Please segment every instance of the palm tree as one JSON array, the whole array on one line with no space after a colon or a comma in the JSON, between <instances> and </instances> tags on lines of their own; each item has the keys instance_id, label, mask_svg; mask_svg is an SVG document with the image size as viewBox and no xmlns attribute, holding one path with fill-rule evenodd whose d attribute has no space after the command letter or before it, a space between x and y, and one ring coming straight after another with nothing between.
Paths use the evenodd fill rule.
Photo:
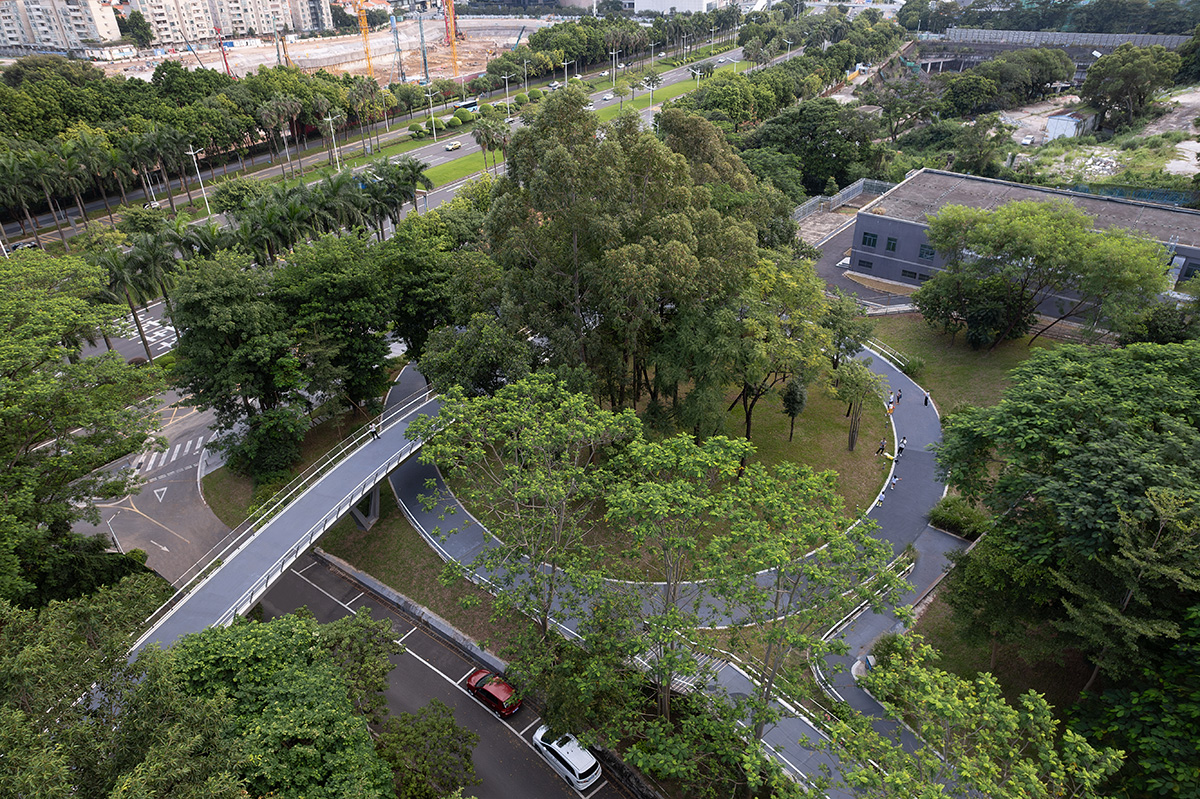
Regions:
<instances>
[{"instance_id":1,"label":"palm tree","mask_svg":"<svg viewBox=\"0 0 1200 799\"><path fill-rule=\"evenodd\" d=\"M85 163L75 155L75 149L68 144L61 144L53 147L53 151L60 161L60 175L61 185L64 191L70 192L74 199L78 213L83 222L86 230L89 225L83 205L81 195L93 181L90 171Z\"/></svg>"},{"instance_id":2,"label":"palm tree","mask_svg":"<svg viewBox=\"0 0 1200 799\"><path fill-rule=\"evenodd\" d=\"M185 230L178 231L175 237L175 244L179 249L184 260L189 260L193 258L212 258L219 250L232 249L236 242L236 236L229 228L218 225L210 221L203 224L192 226L187 226Z\"/></svg>"},{"instance_id":3,"label":"palm tree","mask_svg":"<svg viewBox=\"0 0 1200 799\"><path fill-rule=\"evenodd\" d=\"M70 248L56 213L51 188L58 185L60 162L52 153L42 147L31 147L25 154L27 173L33 175L41 187L53 217L55 226L65 250L69 252Z\"/></svg>"},{"instance_id":4,"label":"palm tree","mask_svg":"<svg viewBox=\"0 0 1200 799\"><path fill-rule=\"evenodd\" d=\"M415 210L419 213L417 206L418 187L430 190L434 187L432 180L424 174L429 165L410 156L403 156L393 164L398 188L404 198L400 203L401 207L405 201L411 201Z\"/></svg>"},{"instance_id":5,"label":"palm tree","mask_svg":"<svg viewBox=\"0 0 1200 799\"><path fill-rule=\"evenodd\" d=\"M472 132L472 136L477 144L481 149L485 157L485 171L487 168L487 158L489 151L494 148L497 134L495 121L491 119L480 119Z\"/></svg>"},{"instance_id":6,"label":"palm tree","mask_svg":"<svg viewBox=\"0 0 1200 799\"><path fill-rule=\"evenodd\" d=\"M146 173L143 178L146 188L147 197L153 196L149 187L154 178L154 172L161 169L168 201L173 214L176 210L168 174L165 164L164 146L168 143L161 134L161 128L155 127L143 134L137 145L137 155L139 166L144 168Z\"/></svg>"},{"instance_id":7,"label":"palm tree","mask_svg":"<svg viewBox=\"0 0 1200 799\"><path fill-rule=\"evenodd\" d=\"M29 206L35 195L27 170L27 161L20 152L6 149L0 152L0 197L5 205L11 207L20 206L25 220L20 223L24 234L27 222L38 246L41 246L40 235L36 224L30 215Z\"/></svg>"},{"instance_id":8,"label":"palm tree","mask_svg":"<svg viewBox=\"0 0 1200 799\"><path fill-rule=\"evenodd\" d=\"M131 264L149 283L156 285L161 292L169 314L173 311L168 290L174 288L177 265L174 231L162 230L152 233L137 233L130 242L131 246L127 259Z\"/></svg>"},{"instance_id":9,"label":"palm tree","mask_svg":"<svg viewBox=\"0 0 1200 799\"><path fill-rule=\"evenodd\" d=\"M367 199L358 177L348 170L327 176L312 189L312 206L314 211L316 227L324 232L337 232L343 229L351 229L366 222Z\"/></svg>"},{"instance_id":10,"label":"palm tree","mask_svg":"<svg viewBox=\"0 0 1200 799\"><path fill-rule=\"evenodd\" d=\"M85 129L77 134L75 138L69 142L74 154L85 166L90 176L92 184L100 193L111 224L115 224L112 209L107 197L105 178L109 171L111 147L103 134L90 131Z\"/></svg>"},{"instance_id":11,"label":"palm tree","mask_svg":"<svg viewBox=\"0 0 1200 799\"><path fill-rule=\"evenodd\" d=\"M124 298L127 303L145 350L148 359L152 364L153 356L141 321L136 310L152 292L152 285L147 279L120 250L108 250L93 256L92 262L106 270L109 278L108 287L113 294Z\"/></svg>"}]
</instances>

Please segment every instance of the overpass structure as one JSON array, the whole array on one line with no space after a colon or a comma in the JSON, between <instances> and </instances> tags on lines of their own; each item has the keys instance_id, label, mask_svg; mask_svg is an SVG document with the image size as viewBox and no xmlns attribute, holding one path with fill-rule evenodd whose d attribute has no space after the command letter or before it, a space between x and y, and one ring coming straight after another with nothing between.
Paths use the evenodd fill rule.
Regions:
<instances>
[{"instance_id":1,"label":"overpass structure","mask_svg":"<svg viewBox=\"0 0 1200 799\"><path fill-rule=\"evenodd\" d=\"M379 486L391 471L420 449L422 442L407 439L408 424L418 415L435 413L439 403L426 387L399 402L302 474L234 532L231 543L191 586L185 586L150 618L151 625L129 652L131 660L147 645L167 648L184 636L215 625L227 625L254 606L268 589L322 534L348 513L367 521L356 506L369 495L377 518Z\"/></svg>"}]
</instances>

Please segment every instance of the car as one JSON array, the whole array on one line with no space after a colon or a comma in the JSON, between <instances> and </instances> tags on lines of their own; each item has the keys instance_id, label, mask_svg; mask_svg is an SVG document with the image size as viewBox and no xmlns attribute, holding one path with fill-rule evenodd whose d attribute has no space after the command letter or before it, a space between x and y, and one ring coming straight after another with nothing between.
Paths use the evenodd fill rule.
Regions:
<instances>
[{"instance_id":1,"label":"car","mask_svg":"<svg viewBox=\"0 0 1200 799\"><path fill-rule=\"evenodd\" d=\"M666 53L661 53L656 57L659 58L664 58L668 57Z\"/></svg>"},{"instance_id":2,"label":"car","mask_svg":"<svg viewBox=\"0 0 1200 799\"><path fill-rule=\"evenodd\" d=\"M610 92L609 94L605 94L602 99L604 101L610 101L614 99L614 97Z\"/></svg>"},{"instance_id":3,"label":"car","mask_svg":"<svg viewBox=\"0 0 1200 799\"><path fill-rule=\"evenodd\" d=\"M717 63L723 63L727 61L726 57L721 57L717 59Z\"/></svg>"},{"instance_id":4,"label":"car","mask_svg":"<svg viewBox=\"0 0 1200 799\"><path fill-rule=\"evenodd\" d=\"M584 791L598 781L601 776L600 764L588 750L581 746L573 735L567 734L556 737L553 736L548 725L543 724L535 731L532 741L533 747L560 776L578 791Z\"/></svg>"},{"instance_id":5,"label":"car","mask_svg":"<svg viewBox=\"0 0 1200 799\"><path fill-rule=\"evenodd\" d=\"M454 140L456 141L451 141L444 145L444 149L447 151L452 151L460 149L462 145L460 141Z\"/></svg>"},{"instance_id":6,"label":"car","mask_svg":"<svg viewBox=\"0 0 1200 799\"><path fill-rule=\"evenodd\" d=\"M595 102L589 102L584 106L584 110L591 111L595 110Z\"/></svg>"},{"instance_id":7,"label":"car","mask_svg":"<svg viewBox=\"0 0 1200 799\"><path fill-rule=\"evenodd\" d=\"M626 69L626 64L620 62L617 66L618 69Z\"/></svg>"},{"instance_id":8,"label":"car","mask_svg":"<svg viewBox=\"0 0 1200 799\"><path fill-rule=\"evenodd\" d=\"M548 84L548 88L551 90L555 90L559 88L561 84L557 81L553 81Z\"/></svg>"},{"instance_id":9,"label":"car","mask_svg":"<svg viewBox=\"0 0 1200 799\"><path fill-rule=\"evenodd\" d=\"M1021 144L1027 146L1034 144L1034 135L1027 135L1022 139Z\"/></svg>"},{"instance_id":10,"label":"car","mask_svg":"<svg viewBox=\"0 0 1200 799\"><path fill-rule=\"evenodd\" d=\"M609 70L605 70L600 73L600 77L607 77L611 74Z\"/></svg>"},{"instance_id":11,"label":"car","mask_svg":"<svg viewBox=\"0 0 1200 799\"><path fill-rule=\"evenodd\" d=\"M467 678L466 685L468 692L489 709L502 718L510 717L520 709L522 701L513 688L501 675L486 669L477 669Z\"/></svg>"},{"instance_id":12,"label":"car","mask_svg":"<svg viewBox=\"0 0 1200 799\"><path fill-rule=\"evenodd\" d=\"M505 123L510 125L514 123L516 119L516 117L510 116L504 119Z\"/></svg>"},{"instance_id":13,"label":"car","mask_svg":"<svg viewBox=\"0 0 1200 799\"><path fill-rule=\"evenodd\" d=\"M143 203L143 209L156 209L160 208L160 202L156 201L150 201Z\"/></svg>"},{"instance_id":14,"label":"car","mask_svg":"<svg viewBox=\"0 0 1200 799\"><path fill-rule=\"evenodd\" d=\"M12 246L11 250L15 252L16 251L28 249L36 249L40 247L34 242L22 242Z\"/></svg>"}]
</instances>

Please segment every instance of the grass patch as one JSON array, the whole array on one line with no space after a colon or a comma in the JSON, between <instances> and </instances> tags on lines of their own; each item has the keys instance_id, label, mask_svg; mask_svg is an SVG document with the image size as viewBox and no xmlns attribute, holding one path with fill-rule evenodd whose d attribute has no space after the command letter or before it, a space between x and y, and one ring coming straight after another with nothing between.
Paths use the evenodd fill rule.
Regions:
<instances>
[{"instance_id":1,"label":"grass patch","mask_svg":"<svg viewBox=\"0 0 1200 799\"><path fill-rule=\"evenodd\" d=\"M253 497L253 483L249 478L235 474L227 467L222 467L203 478L204 499L214 514L229 528L234 529L246 519Z\"/></svg>"},{"instance_id":2,"label":"grass patch","mask_svg":"<svg viewBox=\"0 0 1200 799\"><path fill-rule=\"evenodd\" d=\"M946 413L961 403L987 407L997 403L1010 383L1008 373L1030 356L1033 349L1056 347L1058 343L1041 337L1029 347L1030 337L1003 343L995 351L972 350L961 335L954 340L936 332L926 324L920 314L903 314L875 319L875 337L907 356L924 358L925 365L918 382L929 390L941 413Z\"/></svg>"},{"instance_id":3,"label":"grass patch","mask_svg":"<svg viewBox=\"0 0 1200 799\"><path fill-rule=\"evenodd\" d=\"M790 419L783 411L781 398L775 394L760 400L753 415L752 442L757 449L756 459L771 466L790 460L808 465L816 471L831 469L838 473L837 490L845 498L847 513L852 516L869 507L878 495L891 461L873 456L880 438L892 441L892 431L882 407L865 409L860 424L859 436L854 452L848 450L849 419L845 416L846 406L818 383L809 386L808 401L804 411L796 419L795 434L792 442L788 440ZM744 437L744 415L740 403L726 418L726 434L732 437Z\"/></svg>"},{"instance_id":4,"label":"grass patch","mask_svg":"<svg viewBox=\"0 0 1200 799\"><path fill-rule=\"evenodd\" d=\"M953 621L951 608L939 597L935 598L915 626L914 631L923 635L941 656L936 666L966 679L974 679L977 674L991 670L999 683L1005 699L1015 706L1020 695L1031 689L1044 695L1059 717L1065 716L1066 712L1078 699L1080 691L1092 672L1084 658L1072 650L1064 650L1062 663L1046 662L1029 664L1018 655L1015 645L998 648L995 669L990 669L990 645L965 642L960 636Z\"/></svg>"},{"instance_id":5,"label":"grass patch","mask_svg":"<svg viewBox=\"0 0 1200 799\"><path fill-rule=\"evenodd\" d=\"M496 618L494 601L490 594L464 579L458 579L445 586L438 579L445 564L410 524L391 498L389 487L383 486L387 496L382 498L381 517L370 531L360 531L351 518L342 519L322 537L320 546L326 551L353 564L395 590L436 613L493 652L498 652L505 642L515 639L523 621L511 615Z\"/></svg>"},{"instance_id":6,"label":"grass patch","mask_svg":"<svg viewBox=\"0 0 1200 799\"><path fill-rule=\"evenodd\" d=\"M690 81L681 81L676 83L662 86L655 89L654 94L655 105L660 105L664 102L684 94L694 88ZM623 103L628 103L633 110L643 110L650 107L650 90L641 90L637 97L632 99L626 99ZM623 104L619 102L617 106L608 106L596 112L601 122L610 121L621 113Z\"/></svg>"},{"instance_id":7,"label":"grass patch","mask_svg":"<svg viewBox=\"0 0 1200 799\"><path fill-rule=\"evenodd\" d=\"M484 153L480 151L456 158L446 163L429 168L425 173L437 188L474 175L483 172L485 168ZM502 153L496 153L500 162L505 161ZM490 154L487 161L488 166L492 163Z\"/></svg>"}]
</instances>

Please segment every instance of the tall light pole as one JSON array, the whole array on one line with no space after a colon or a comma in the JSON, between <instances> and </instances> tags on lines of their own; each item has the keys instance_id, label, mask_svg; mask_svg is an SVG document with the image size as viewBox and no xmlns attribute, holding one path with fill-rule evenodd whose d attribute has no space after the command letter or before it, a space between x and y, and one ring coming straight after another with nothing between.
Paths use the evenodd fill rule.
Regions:
<instances>
[{"instance_id":1,"label":"tall light pole","mask_svg":"<svg viewBox=\"0 0 1200 799\"><path fill-rule=\"evenodd\" d=\"M576 63L576 60L571 60L563 63L564 69L564 86L568 80L568 69L569 65Z\"/></svg>"},{"instance_id":2,"label":"tall light pole","mask_svg":"<svg viewBox=\"0 0 1200 799\"><path fill-rule=\"evenodd\" d=\"M700 70L689 67L689 71L696 77L697 83L697 90L699 87L701 75Z\"/></svg>"},{"instance_id":3,"label":"tall light pole","mask_svg":"<svg viewBox=\"0 0 1200 799\"><path fill-rule=\"evenodd\" d=\"M687 53L687 40L693 37L691 33L685 33L687 34L682 34L680 38L681 38L683 42L685 56Z\"/></svg>"},{"instance_id":4,"label":"tall light pole","mask_svg":"<svg viewBox=\"0 0 1200 799\"><path fill-rule=\"evenodd\" d=\"M335 160L336 171L341 172L339 150L334 131L334 123L337 119L331 115L327 115L323 120L329 124L330 130L330 137L333 144L333 149Z\"/></svg>"},{"instance_id":5,"label":"tall light pole","mask_svg":"<svg viewBox=\"0 0 1200 799\"><path fill-rule=\"evenodd\" d=\"M717 26L713 25L710 29L710 57L715 54L715 34L717 30Z\"/></svg>"},{"instance_id":6,"label":"tall light pole","mask_svg":"<svg viewBox=\"0 0 1200 799\"><path fill-rule=\"evenodd\" d=\"M196 151L193 144L191 149L185 152L192 156L203 198L205 202L207 215L211 216L211 210L198 164L197 156L198 152L202 152L204 150Z\"/></svg>"},{"instance_id":7,"label":"tall light pole","mask_svg":"<svg viewBox=\"0 0 1200 799\"><path fill-rule=\"evenodd\" d=\"M738 71L737 68L737 64L740 63L740 59L731 58L730 60L732 63L733 71L736 75Z\"/></svg>"},{"instance_id":8,"label":"tall light pole","mask_svg":"<svg viewBox=\"0 0 1200 799\"><path fill-rule=\"evenodd\" d=\"M787 58L790 59L791 48L794 43L791 39L784 39L785 43L788 45Z\"/></svg>"},{"instance_id":9,"label":"tall light pole","mask_svg":"<svg viewBox=\"0 0 1200 799\"><path fill-rule=\"evenodd\" d=\"M527 95L529 90L528 83L528 74L527 65L531 62L527 59L523 60L524 76L524 84L525 92Z\"/></svg>"},{"instance_id":10,"label":"tall light pole","mask_svg":"<svg viewBox=\"0 0 1200 799\"><path fill-rule=\"evenodd\" d=\"M515 76L515 73L512 73L501 76L505 83L505 92L506 90L505 98L506 112L508 112L510 104L509 99L509 79Z\"/></svg>"},{"instance_id":11,"label":"tall light pole","mask_svg":"<svg viewBox=\"0 0 1200 799\"><path fill-rule=\"evenodd\" d=\"M431 117L430 124L433 134L434 142L437 143L436 126L436 121L434 117L433 97L438 93L431 91L425 93L425 95L429 101Z\"/></svg>"},{"instance_id":12,"label":"tall light pole","mask_svg":"<svg viewBox=\"0 0 1200 799\"><path fill-rule=\"evenodd\" d=\"M609 52L612 57L612 84L615 89L615 81L617 69L616 65L617 63L616 59L617 55L622 51L618 49Z\"/></svg>"},{"instance_id":13,"label":"tall light pole","mask_svg":"<svg viewBox=\"0 0 1200 799\"><path fill-rule=\"evenodd\" d=\"M650 45L651 52L651 56L650 61L651 67L652 69L655 63L654 56L654 47L663 43L661 42L651 42Z\"/></svg>"}]
</instances>

